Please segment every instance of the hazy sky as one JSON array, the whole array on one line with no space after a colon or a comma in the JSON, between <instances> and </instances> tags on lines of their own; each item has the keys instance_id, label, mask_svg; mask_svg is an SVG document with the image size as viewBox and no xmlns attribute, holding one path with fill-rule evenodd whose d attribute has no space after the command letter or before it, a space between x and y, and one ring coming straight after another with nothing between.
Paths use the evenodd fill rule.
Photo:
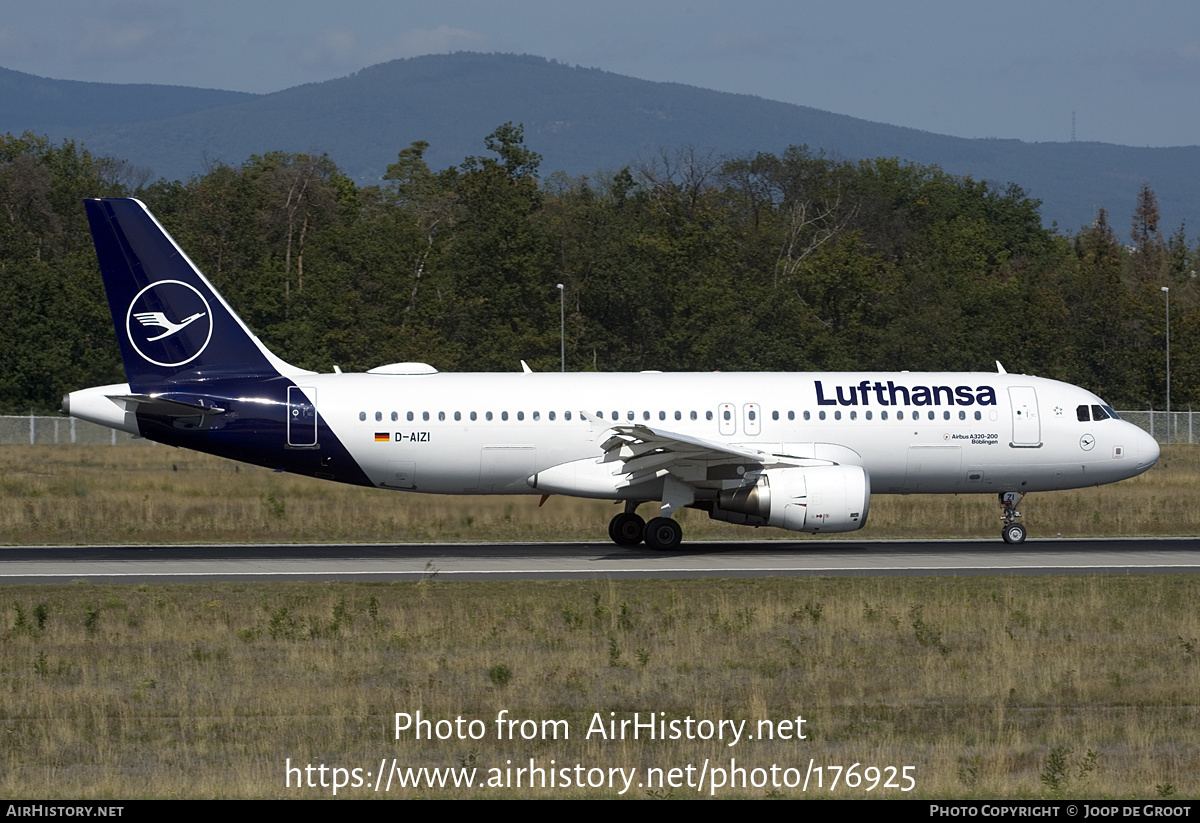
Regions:
<instances>
[{"instance_id":1,"label":"hazy sky","mask_svg":"<svg viewBox=\"0 0 1200 823\"><path fill-rule=\"evenodd\" d=\"M344 76L370 64L423 54L468 51L527 53L650 80L671 81L791 102L872 120L958 136L1016 138L1031 141L1068 141L1075 111L1077 139L1145 146L1200 145L1200 4L1193 0L1134 2L1056 0L985 2L969 0L869 0L840 2L795 0L660 2L548 0L450 0L394 2L383 0L38 0L4 0L0 17L0 67L61 79L175 84L263 92Z\"/></svg>"}]
</instances>

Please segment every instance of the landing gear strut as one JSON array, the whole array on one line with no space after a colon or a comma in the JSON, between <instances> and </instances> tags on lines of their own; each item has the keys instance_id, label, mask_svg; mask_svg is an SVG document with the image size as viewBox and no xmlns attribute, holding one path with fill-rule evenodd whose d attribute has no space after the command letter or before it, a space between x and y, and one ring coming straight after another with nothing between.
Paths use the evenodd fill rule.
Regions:
<instances>
[{"instance_id":1,"label":"landing gear strut","mask_svg":"<svg viewBox=\"0 0 1200 823\"><path fill-rule=\"evenodd\" d=\"M999 494L999 499L1004 511L1002 517L1004 524L1001 535L1005 543L1012 544L1022 544L1026 538L1026 528L1021 524L1016 522L1016 518L1023 516L1015 508L1025 494L1018 492L1004 492Z\"/></svg>"}]
</instances>

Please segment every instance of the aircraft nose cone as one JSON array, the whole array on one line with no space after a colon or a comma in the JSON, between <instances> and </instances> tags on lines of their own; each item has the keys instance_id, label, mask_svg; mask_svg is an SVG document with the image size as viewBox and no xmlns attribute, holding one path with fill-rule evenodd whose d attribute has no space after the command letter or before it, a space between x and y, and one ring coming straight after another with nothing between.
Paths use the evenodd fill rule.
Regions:
<instances>
[{"instance_id":1,"label":"aircraft nose cone","mask_svg":"<svg viewBox=\"0 0 1200 823\"><path fill-rule=\"evenodd\" d=\"M1151 467L1156 463L1160 456L1161 451L1158 442L1148 433L1138 428L1137 455L1138 465L1143 471Z\"/></svg>"}]
</instances>

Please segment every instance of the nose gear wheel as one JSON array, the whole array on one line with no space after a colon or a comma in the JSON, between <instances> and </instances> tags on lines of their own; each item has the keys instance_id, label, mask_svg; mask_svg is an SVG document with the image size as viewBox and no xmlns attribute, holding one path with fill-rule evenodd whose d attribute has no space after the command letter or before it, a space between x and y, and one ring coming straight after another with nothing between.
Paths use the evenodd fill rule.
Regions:
<instances>
[{"instance_id":1,"label":"nose gear wheel","mask_svg":"<svg viewBox=\"0 0 1200 823\"><path fill-rule=\"evenodd\" d=\"M1001 492L998 497L1003 508L1002 518L1004 522L1001 535L1006 544L1022 544L1026 538L1026 528L1015 520L1023 515L1015 508L1024 496L1023 492Z\"/></svg>"}]
</instances>

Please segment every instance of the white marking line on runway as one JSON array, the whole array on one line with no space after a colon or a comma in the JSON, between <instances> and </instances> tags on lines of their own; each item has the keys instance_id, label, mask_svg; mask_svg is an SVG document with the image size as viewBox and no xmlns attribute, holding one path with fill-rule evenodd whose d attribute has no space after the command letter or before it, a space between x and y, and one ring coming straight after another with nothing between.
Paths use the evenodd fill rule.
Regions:
<instances>
[{"instance_id":1,"label":"white marking line on runway","mask_svg":"<svg viewBox=\"0 0 1200 823\"><path fill-rule=\"evenodd\" d=\"M705 573L824 572L959 571L983 571L1064 570L1151 569L1177 568L1182 569L1200 569L1200 565L1176 564L1134 565L1114 563L1112 564L1079 566L1067 565L1013 566L904 566L892 567L870 566L844 567L708 568L702 567L667 568L622 568L582 570L573 569L477 570L402 570L239 572L221 571L191 572L118 572L34 573L0 574L0 578L40 577L44 578L123 577L254 576L349 576L389 574L423 575L429 577L470 574L489 575L544 574L595 575L609 572L626 573Z\"/></svg>"}]
</instances>

